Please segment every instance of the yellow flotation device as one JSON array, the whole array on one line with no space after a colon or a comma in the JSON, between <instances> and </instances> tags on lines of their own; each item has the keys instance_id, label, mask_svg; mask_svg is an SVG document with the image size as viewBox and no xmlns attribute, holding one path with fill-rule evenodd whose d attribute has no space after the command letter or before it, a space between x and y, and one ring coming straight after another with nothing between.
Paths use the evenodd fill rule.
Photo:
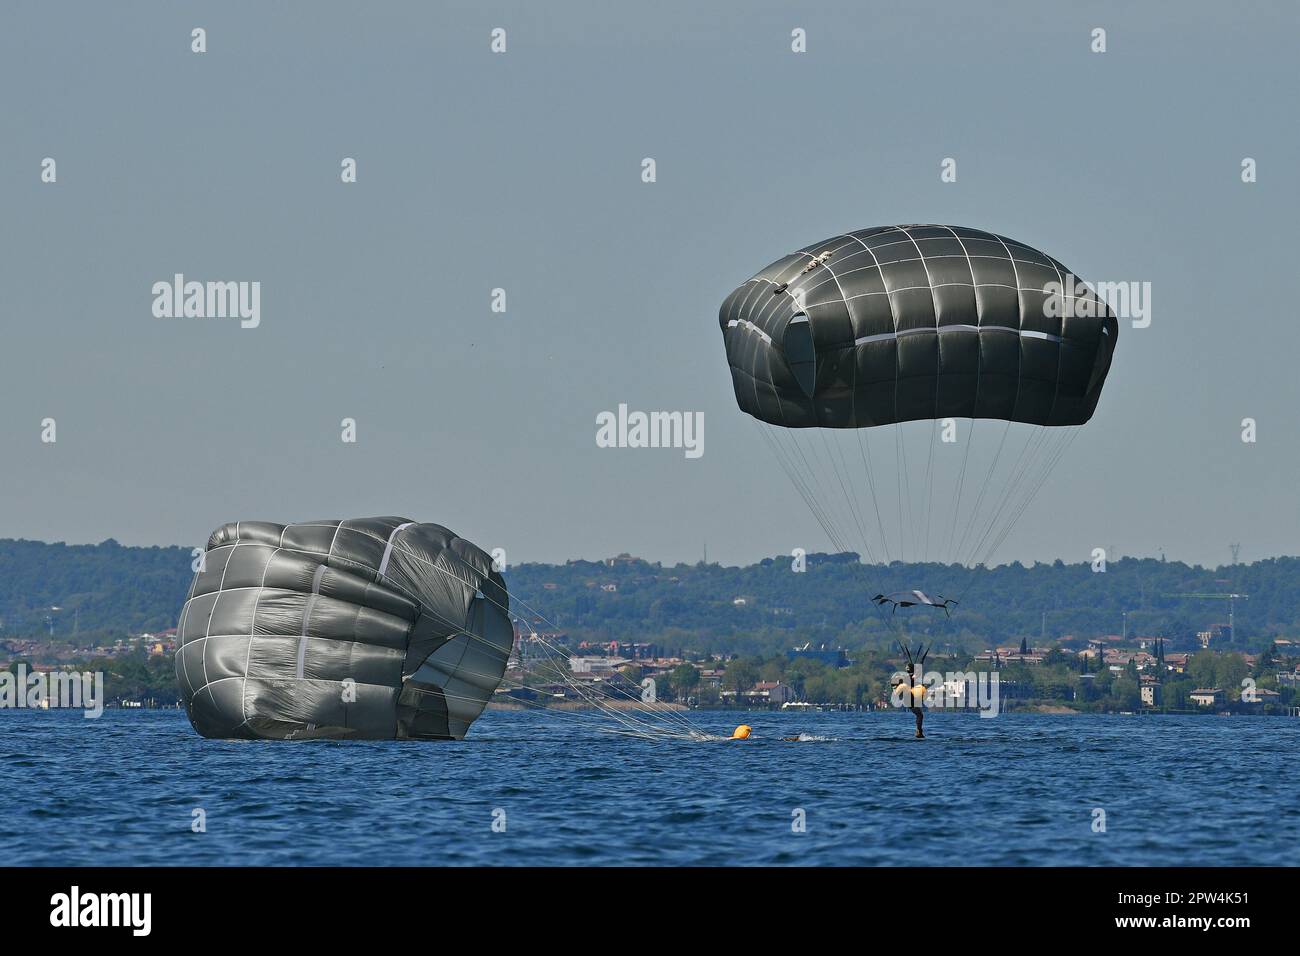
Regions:
<instances>
[{"instance_id":1,"label":"yellow flotation device","mask_svg":"<svg viewBox=\"0 0 1300 956\"><path fill-rule=\"evenodd\" d=\"M731 739L747 739L752 734L752 727L741 723L733 732Z\"/></svg>"}]
</instances>

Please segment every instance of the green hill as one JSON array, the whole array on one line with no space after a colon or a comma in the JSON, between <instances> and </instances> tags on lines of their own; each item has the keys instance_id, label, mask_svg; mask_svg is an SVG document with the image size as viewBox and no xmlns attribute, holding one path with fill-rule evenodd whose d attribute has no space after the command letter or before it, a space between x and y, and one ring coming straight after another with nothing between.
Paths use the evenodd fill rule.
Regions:
<instances>
[{"instance_id":1,"label":"green hill","mask_svg":"<svg viewBox=\"0 0 1300 956\"><path fill-rule=\"evenodd\" d=\"M792 571L790 557L770 558L742 568L700 564L667 566L624 557L608 562L573 561L562 565L521 564L506 572L517 612L543 630L562 629L576 639L612 639L658 643L662 649L734 653L772 653L807 641L857 648L893 638L891 626L960 649L1071 635L1079 638L1121 633L1126 611L1128 634L1163 635L1190 646L1197 632L1228 621L1228 601L1167 596L1172 594L1237 592L1250 597L1236 601L1236 632L1226 644L1259 649L1276 637L1300 638L1300 558L1285 557L1211 569L1165 560L1125 558L1111 563L1105 573L1094 573L1087 564L1013 564L972 572L948 567L895 563L887 567L861 565L854 555L812 554L803 573ZM183 547L125 547L110 539L98 545L71 545L0 539L0 634L6 637L47 635L52 621L56 636L67 639L76 628L79 642L174 626L191 577L191 553ZM950 619L931 609L913 608L890 619L867 600L878 591L891 592L918 587L961 598Z\"/></svg>"}]
</instances>

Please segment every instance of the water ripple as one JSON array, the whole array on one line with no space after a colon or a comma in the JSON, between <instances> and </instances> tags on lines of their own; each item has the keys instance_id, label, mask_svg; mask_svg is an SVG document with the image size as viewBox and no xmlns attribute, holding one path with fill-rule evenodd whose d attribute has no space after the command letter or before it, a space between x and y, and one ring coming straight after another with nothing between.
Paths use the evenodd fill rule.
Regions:
<instances>
[{"instance_id":1,"label":"water ripple","mask_svg":"<svg viewBox=\"0 0 1300 956\"><path fill-rule=\"evenodd\" d=\"M911 740L909 718L895 714L748 714L756 736L747 742L651 741L612 735L556 717L533 713L490 713L465 742L307 742L292 744L201 740L179 712L108 712L96 722L61 712L0 711L0 850L8 861L69 865L195 864L790 865L1177 865L1286 864L1300 835L1300 819L1293 812L1300 719L1004 715L993 721L938 713L927 721L928 740ZM737 714L699 713L693 720L722 735L740 720ZM1097 810L1104 811L1105 832L1093 831ZM817 740L782 741L803 732Z\"/></svg>"}]
</instances>

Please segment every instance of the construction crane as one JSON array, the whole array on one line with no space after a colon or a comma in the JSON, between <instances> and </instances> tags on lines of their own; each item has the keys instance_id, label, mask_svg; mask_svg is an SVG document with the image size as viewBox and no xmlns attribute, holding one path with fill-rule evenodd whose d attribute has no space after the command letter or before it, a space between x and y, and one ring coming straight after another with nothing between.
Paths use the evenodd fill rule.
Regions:
<instances>
[{"instance_id":1,"label":"construction crane","mask_svg":"<svg viewBox=\"0 0 1300 956\"><path fill-rule=\"evenodd\" d=\"M1191 592L1164 594L1165 598L1179 598L1229 600L1229 626L1233 639L1236 639L1235 622L1235 600L1240 599L1249 599L1249 594L1235 593Z\"/></svg>"}]
</instances>

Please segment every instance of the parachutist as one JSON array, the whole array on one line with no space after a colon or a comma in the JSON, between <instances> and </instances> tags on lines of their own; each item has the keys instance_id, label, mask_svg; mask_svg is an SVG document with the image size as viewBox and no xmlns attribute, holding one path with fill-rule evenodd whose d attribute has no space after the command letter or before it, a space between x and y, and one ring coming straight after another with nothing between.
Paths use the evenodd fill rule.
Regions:
<instances>
[{"instance_id":1,"label":"parachutist","mask_svg":"<svg viewBox=\"0 0 1300 956\"><path fill-rule=\"evenodd\" d=\"M918 687L915 678L915 669L918 663L923 664L925 659L928 655L928 647L923 651L919 644L916 652L920 661L915 660L912 653L905 644L899 641L907 659L906 670L908 677L907 689L911 699L910 709L914 715L916 728L915 733L915 739L924 739L923 726L924 712L917 700L923 700L925 690L924 686ZM922 691L918 696L917 690Z\"/></svg>"},{"instance_id":2,"label":"parachutist","mask_svg":"<svg viewBox=\"0 0 1300 956\"><path fill-rule=\"evenodd\" d=\"M1116 348L1120 321L1090 287L1070 282L1074 310L1068 320L1055 308L1048 286L1075 274L1059 261L1019 241L978 229L937 224L906 224L855 230L803 247L768 264L730 293L717 313L738 408L770 428L760 429L781 468L834 543L845 544L842 517L854 520L868 560L857 562L866 576L873 566L892 564L888 522L882 518L876 480L893 471L900 498L896 554L930 550L932 517L950 526L940 565L983 568L1037 494L1077 432L1093 418ZM935 440L954 441L958 419L972 421L950 511L945 515L935 497ZM1006 423L982 488L963 499L967 457L979 419ZM915 590L874 596L877 609L922 605L949 613L958 600ZM924 478L909 469L905 423L931 441ZM909 651L908 690L918 738L923 738L923 700ZM793 283L816 296L810 304L793 294L794 313L765 291ZM887 425L893 427L893 455L873 465L872 437ZM1026 442L1016 463L997 472L1012 427ZM913 488L924 496L924 529L904 509L902 500ZM837 268L814 280L804 278L834 257ZM843 512L824 497L837 487L843 495ZM874 511L862 509L858 491L868 487ZM979 507L992 500L991 518L980 517ZM861 457L863 474L858 482L853 459ZM885 555L871 556L878 541Z\"/></svg>"}]
</instances>

